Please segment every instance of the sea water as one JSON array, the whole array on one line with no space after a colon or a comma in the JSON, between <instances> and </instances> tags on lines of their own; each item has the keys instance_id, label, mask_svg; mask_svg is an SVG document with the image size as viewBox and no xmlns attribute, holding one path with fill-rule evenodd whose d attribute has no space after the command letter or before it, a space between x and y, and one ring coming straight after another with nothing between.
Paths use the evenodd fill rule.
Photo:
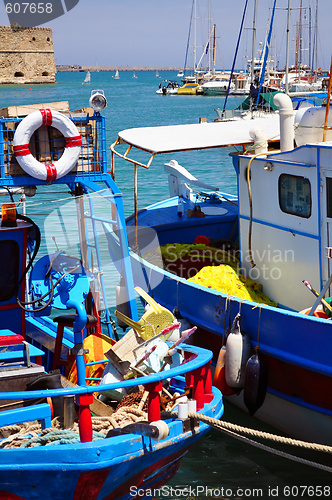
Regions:
<instances>
[{"instance_id":1,"label":"sea water","mask_svg":"<svg viewBox=\"0 0 332 500\"><path fill-rule=\"evenodd\" d=\"M214 498L241 499L245 498L280 499L301 499L326 498L330 496L331 474L267 452L215 430L211 430L207 436L192 447L183 459L179 470L173 479L163 488L155 492L154 497L164 499ZM202 116L210 122L217 118L216 108L223 108L224 97L160 95L155 93L162 79L176 79L176 72L159 71L161 78L156 78L155 72L136 72L137 79L129 72L121 72L118 80L113 78L114 72L91 72L91 84L83 85L84 73L57 73L57 84L51 85L0 86L0 107L68 100L71 110L77 110L88 105L91 90L103 89L109 102L103 113L106 117L106 130L108 146L116 140L118 132L127 128L192 123L197 123ZM138 168L138 209L168 196L168 183L163 164L173 158L204 182L218 186L225 192L236 194L236 181L231 159L228 154L234 149L226 148L220 150L202 151L156 156L149 169ZM116 159L115 179L123 194L126 215L132 213L134 204L133 187L134 178L132 165ZM267 431L274 432L271 428L241 412L226 402L224 420ZM315 461L322 459L332 467L332 458L300 452L297 448L276 446L282 450ZM227 108L235 108L243 98L229 97ZM264 442L268 447L273 445L269 442ZM141 498L138 491L135 498Z\"/></svg>"}]
</instances>

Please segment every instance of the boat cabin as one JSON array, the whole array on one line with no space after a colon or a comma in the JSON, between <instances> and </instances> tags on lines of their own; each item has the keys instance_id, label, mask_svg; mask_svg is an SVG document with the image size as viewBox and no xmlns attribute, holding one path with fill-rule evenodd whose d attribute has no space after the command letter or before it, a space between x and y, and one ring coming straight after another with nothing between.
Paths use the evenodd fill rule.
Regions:
<instances>
[{"instance_id":1,"label":"boat cabin","mask_svg":"<svg viewBox=\"0 0 332 500\"><path fill-rule=\"evenodd\" d=\"M316 291L320 291L331 277L332 269L328 250L332 244L332 184L331 143L321 143L307 144L292 150L252 159L242 156L233 156L233 162L237 173L239 202L239 228L241 269L243 273L263 285L265 293L282 306L300 311L312 304L312 298L303 283L306 279Z\"/></svg>"}]
</instances>

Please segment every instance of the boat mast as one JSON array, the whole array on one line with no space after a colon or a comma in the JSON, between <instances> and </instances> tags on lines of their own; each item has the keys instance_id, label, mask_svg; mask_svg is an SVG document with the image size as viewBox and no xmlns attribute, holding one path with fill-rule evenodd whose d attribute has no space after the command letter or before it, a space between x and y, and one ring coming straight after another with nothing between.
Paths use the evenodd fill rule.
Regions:
<instances>
[{"instance_id":1,"label":"boat mast","mask_svg":"<svg viewBox=\"0 0 332 500\"><path fill-rule=\"evenodd\" d=\"M311 26L312 28L311 12L311 8L309 5L308 9L309 13L309 47L308 54L309 54L308 61L308 65L312 76L313 72L313 68L311 58L311 51L312 35Z\"/></svg>"},{"instance_id":2,"label":"boat mast","mask_svg":"<svg viewBox=\"0 0 332 500\"><path fill-rule=\"evenodd\" d=\"M299 26L299 67L300 71L302 66L303 66L302 52L302 12L302 0L300 0L300 7Z\"/></svg>"},{"instance_id":3,"label":"boat mast","mask_svg":"<svg viewBox=\"0 0 332 500\"><path fill-rule=\"evenodd\" d=\"M194 0L194 75L196 72L196 45L197 27L197 17L196 4L196 0Z\"/></svg>"},{"instance_id":4,"label":"boat mast","mask_svg":"<svg viewBox=\"0 0 332 500\"><path fill-rule=\"evenodd\" d=\"M260 80L258 93L256 101L256 106L258 106L260 93L261 93L265 78L266 68L268 58L269 54L271 39L273 25L276 6L276 0L274 0L273 8L270 23L269 29L265 45L264 52L264 57L261 74L260 76Z\"/></svg>"},{"instance_id":5,"label":"boat mast","mask_svg":"<svg viewBox=\"0 0 332 500\"><path fill-rule=\"evenodd\" d=\"M185 58L184 67L184 73L185 73L187 66L187 62L189 47L190 44L191 28L192 23L193 15L195 0L193 0L193 2L191 12L189 28L187 43Z\"/></svg>"},{"instance_id":6,"label":"boat mast","mask_svg":"<svg viewBox=\"0 0 332 500\"><path fill-rule=\"evenodd\" d=\"M211 58L211 1L209 0L208 3L208 24L209 42L209 67L208 69L210 73L211 71L211 69L212 69L214 73L214 68L212 68L211 67L212 63Z\"/></svg>"},{"instance_id":7,"label":"boat mast","mask_svg":"<svg viewBox=\"0 0 332 500\"><path fill-rule=\"evenodd\" d=\"M226 106L230 90L230 88L234 71L237 55L240 41L241 37L246 13L248 2L248 0L246 0L246 1L242 17L241 25L238 37L237 43L233 60L231 72L230 76L227 90L225 98L222 113L223 118L225 115Z\"/></svg>"},{"instance_id":8,"label":"boat mast","mask_svg":"<svg viewBox=\"0 0 332 500\"><path fill-rule=\"evenodd\" d=\"M255 53L256 33L256 27L257 7L257 0L255 0L254 9L253 21L253 25L252 50L251 71L251 77L250 81L251 85L252 86L254 82L254 77L255 57ZM251 112L253 103L251 97L250 99L249 109Z\"/></svg>"},{"instance_id":9,"label":"boat mast","mask_svg":"<svg viewBox=\"0 0 332 500\"><path fill-rule=\"evenodd\" d=\"M317 56L318 38L318 0L316 0L316 4L315 23L315 63L316 73L315 71L316 76L315 81L317 81L317 77L318 61ZM314 67L314 63L313 61L313 65Z\"/></svg>"},{"instance_id":10,"label":"boat mast","mask_svg":"<svg viewBox=\"0 0 332 500\"><path fill-rule=\"evenodd\" d=\"M212 67L213 75L215 72L215 52L216 32L216 24L214 24L213 29L213 69Z\"/></svg>"},{"instance_id":11,"label":"boat mast","mask_svg":"<svg viewBox=\"0 0 332 500\"><path fill-rule=\"evenodd\" d=\"M288 0L288 4L287 23L287 28L286 32L287 36L286 45L286 59L285 80L285 91L287 95L289 92L289 45L290 25L290 18L291 4L291 0Z\"/></svg>"},{"instance_id":12,"label":"boat mast","mask_svg":"<svg viewBox=\"0 0 332 500\"><path fill-rule=\"evenodd\" d=\"M256 33L256 27L257 7L257 0L255 0L254 8L253 27L252 48L252 52L251 71L251 84L253 84L254 80L254 67L255 53Z\"/></svg>"}]
</instances>

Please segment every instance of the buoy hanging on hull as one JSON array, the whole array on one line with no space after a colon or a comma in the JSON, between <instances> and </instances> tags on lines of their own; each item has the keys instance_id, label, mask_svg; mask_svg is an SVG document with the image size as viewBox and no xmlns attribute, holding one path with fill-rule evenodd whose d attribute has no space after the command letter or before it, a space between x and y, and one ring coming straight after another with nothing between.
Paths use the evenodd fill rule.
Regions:
<instances>
[{"instance_id":1,"label":"buoy hanging on hull","mask_svg":"<svg viewBox=\"0 0 332 500\"><path fill-rule=\"evenodd\" d=\"M253 415L262 405L265 399L268 382L268 363L262 354L258 350L248 360L246 368L246 374L244 392L244 402L248 410L250 415Z\"/></svg>"},{"instance_id":2,"label":"buoy hanging on hull","mask_svg":"<svg viewBox=\"0 0 332 500\"><path fill-rule=\"evenodd\" d=\"M246 365L251 353L251 349L250 340L247 334L240 330L240 313L238 313L234 319L232 327L226 341L225 375L227 385L238 393L245 386Z\"/></svg>"},{"instance_id":3,"label":"buoy hanging on hull","mask_svg":"<svg viewBox=\"0 0 332 500\"><path fill-rule=\"evenodd\" d=\"M226 347L224 344L220 349L216 366L213 381L213 385L221 391L223 395L228 396L234 394L234 390L227 385L225 375L225 367L226 351Z\"/></svg>"}]
</instances>

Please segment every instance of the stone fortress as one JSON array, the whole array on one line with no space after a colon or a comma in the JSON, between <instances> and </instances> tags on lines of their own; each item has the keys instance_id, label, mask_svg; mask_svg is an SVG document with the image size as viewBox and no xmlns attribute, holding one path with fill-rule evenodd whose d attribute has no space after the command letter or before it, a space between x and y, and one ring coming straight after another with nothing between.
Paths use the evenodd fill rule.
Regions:
<instances>
[{"instance_id":1,"label":"stone fortress","mask_svg":"<svg viewBox=\"0 0 332 500\"><path fill-rule=\"evenodd\" d=\"M22 27L10 26L0 26L0 84L44 84L55 83L56 70L53 43L52 31L50 28Z\"/></svg>"}]
</instances>

